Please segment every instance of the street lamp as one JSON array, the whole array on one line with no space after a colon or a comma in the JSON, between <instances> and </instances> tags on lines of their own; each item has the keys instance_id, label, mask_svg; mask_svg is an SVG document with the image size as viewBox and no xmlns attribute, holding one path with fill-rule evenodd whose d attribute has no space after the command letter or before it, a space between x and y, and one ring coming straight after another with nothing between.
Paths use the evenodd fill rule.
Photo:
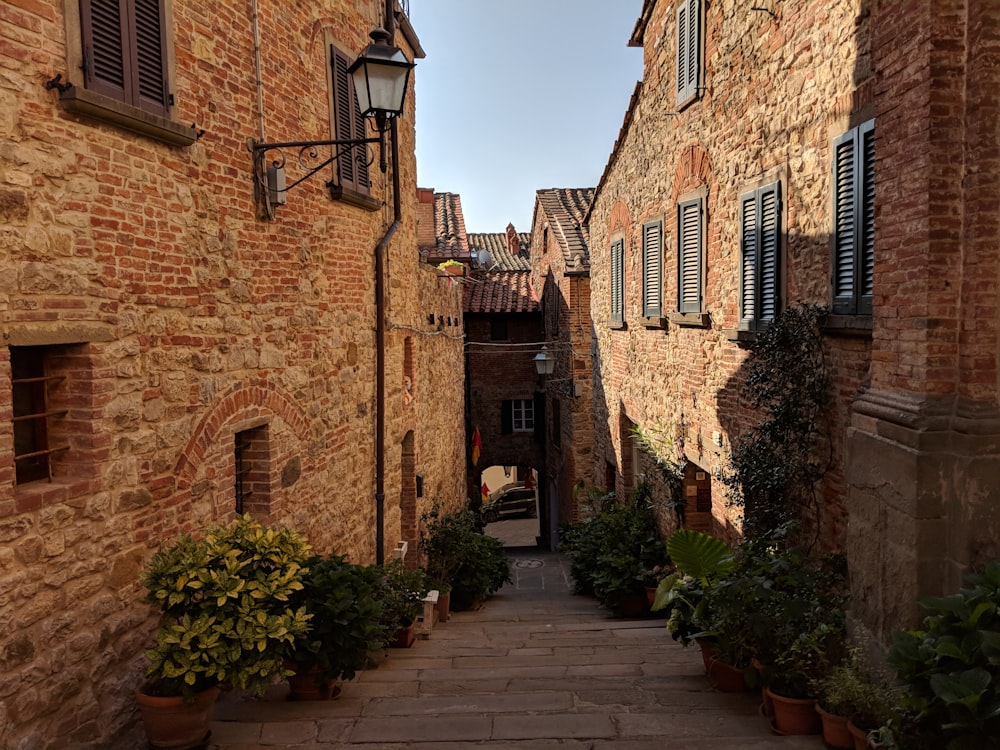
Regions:
<instances>
[{"instance_id":1,"label":"street lamp","mask_svg":"<svg viewBox=\"0 0 1000 750\"><path fill-rule=\"evenodd\" d=\"M285 204L287 192L359 145L380 143L382 172L386 171L384 137L389 121L399 116L403 110L410 73L414 66L400 49L389 44L391 36L384 28L378 28L369 33L373 43L367 46L347 70L354 80L354 87L362 116L373 119L378 136L369 138L298 141L266 143L249 138L248 147L253 157L254 196L262 218L273 219L275 206ZM285 149L298 150L297 162L305 171L305 175L290 184L286 184L284 169L286 161ZM334 147L332 155L314 167L307 164L319 158L316 148L325 146ZM278 153L268 165L266 155L270 150Z\"/></svg>"},{"instance_id":2,"label":"street lamp","mask_svg":"<svg viewBox=\"0 0 1000 750\"><path fill-rule=\"evenodd\" d=\"M556 360L555 355L548 351L546 345L543 344L541 351L534 357L534 361L536 369L538 375L545 376L551 375L554 371Z\"/></svg>"}]
</instances>

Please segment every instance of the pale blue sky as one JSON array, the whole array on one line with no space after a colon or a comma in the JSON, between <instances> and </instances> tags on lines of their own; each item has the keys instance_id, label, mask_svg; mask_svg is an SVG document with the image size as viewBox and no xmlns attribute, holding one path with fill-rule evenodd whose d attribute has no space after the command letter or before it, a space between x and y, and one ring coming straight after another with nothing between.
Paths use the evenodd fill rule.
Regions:
<instances>
[{"instance_id":1,"label":"pale blue sky","mask_svg":"<svg viewBox=\"0 0 1000 750\"><path fill-rule=\"evenodd\" d=\"M607 162L636 82L642 77L642 49L626 46L643 0L410 0L410 19L427 56L416 67L417 185L460 194L468 232L502 232L510 221L518 231L529 232L536 189L595 187Z\"/></svg>"}]
</instances>

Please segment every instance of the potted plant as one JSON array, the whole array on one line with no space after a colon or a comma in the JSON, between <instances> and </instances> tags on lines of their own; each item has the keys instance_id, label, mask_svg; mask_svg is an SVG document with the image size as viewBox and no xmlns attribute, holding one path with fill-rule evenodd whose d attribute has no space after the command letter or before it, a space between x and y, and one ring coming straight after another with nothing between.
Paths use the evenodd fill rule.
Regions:
<instances>
[{"instance_id":1,"label":"potted plant","mask_svg":"<svg viewBox=\"0 0 1000 750\"><path fill-rule=\"evenodd\" d=\"M896 692L884 672L870 667L859 648L853 648L842 662L834 666L816 682L816 694L818 698L817 711L822 719L824 741L832 748L865 748L868 734L889 721Z\"/></svg>"},{"instance_id":2,"label":"potted plant","mask_svg":"<svg viewBox=\"0 0 1000 750\"><path fill-rule=\"evenodd\" d=\"M400 558L393 561L382 566L375 566L378 583L376 595L382 607L381 623L384 628L383 646L411 647L415 639L413 624L424 608L422 601L430 590L430 582L425 572L419 568L409 569Z\"/></svg>"},{"instance_id":3,"label":"potted plant","mask_svg":"<svg viewBox=\"0 0 1000 750\"><path fill-rule=\"evenodd\" d=\"M903 686L902 701L903 714L898 739L900 746L915 750L976 748L994 750L1000 746L1000 561L993 561L981 572L968 576L966 587L951 596L924 598L920 603L930 613L923 619L923 628L898 633L887 657Z\"/></svg>"},{"instance_id":4,"label":"potted plant","mask_svg":"<svg viewBox=\"0 0 1000 750\"><path fill-rule=\"evenodd\" d=\"M288 600L301 588L309 546L292 530L267 528L246 516L208 530L200 540L183 533L172 546L158 551L147 564L141 580L147 591L146 599L160 610L160 624L155 647L146 652L150 660L145 682L136 693L152 748L197 748L208 737L208 713L221 685L262 692L275 675L284 675L283 656L286 646L309 629L309 616L304 607L294 608ZM196 711L190 719L180 718L184 705Z\"/></svg>"},{"instance_id":5,"label":"potted plant","mask_svg":"<svg viewBox=\"0 0 1000 750\"><path fill-rule=\"evenodd\" d=\"M385 627L382 621L382 604L376 596L380 583L378 572L369 567L349 563L343 555L332 555L325 558L316 556L309 561L302 588L291 597L292 606L304 607L311 616L309 632L296 637L286 648L286 657L294 674L289 676L290 700L312 700L329 699L339 692L338 681L352 679L366 664L370 653L380 648L385 641Z\"/></svg>"},{"instance_id":6,"label":"potted plant","mask_svg":"<svg viewBox=\"0 0 1000 750\"><path fill-rule=\"evenodd\" d=\"M456 276L460 276L464 275L465 265L459 261L452 259L450 259L437 265L438 269L446 274Z\"/></svg>"},{"instance_id":7,"label":"potted plant","mask_svg":"<svg viewBox=\"0 0 1000 750\"><path fill-rule=\"evenodd\" d=\"M450 583L450 603L452 609L461 610L475 607L510 580L509 565L501 540L482 534L476 516L470 509L443 515L436 503L431 511L423 516L424 524L421 533L421 550L426 556L426 570L433 579Z\"/></svg>"}]
</instances>

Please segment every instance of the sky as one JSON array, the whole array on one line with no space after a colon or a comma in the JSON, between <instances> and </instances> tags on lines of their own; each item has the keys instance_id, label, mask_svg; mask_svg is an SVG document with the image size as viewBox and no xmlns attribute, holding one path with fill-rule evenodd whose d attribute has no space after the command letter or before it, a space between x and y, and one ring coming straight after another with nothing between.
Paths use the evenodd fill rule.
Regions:
<instances>
[{"instance_id":1,"label":"sky","mask_svg":"<svg viewBox=\"0 0 1000 750\"><path fill-rule=\"evenodd\" d=\"M509 222L520 232L530 231L536 189L596 187L618 135L636 82L642 78L642 49L626 46L642 7L642 0L410 0L410 20L427 57L415 61L417 182L420 187L460 194L467 232L480 233L503 232Z\"/></svg>"}]
</instances>

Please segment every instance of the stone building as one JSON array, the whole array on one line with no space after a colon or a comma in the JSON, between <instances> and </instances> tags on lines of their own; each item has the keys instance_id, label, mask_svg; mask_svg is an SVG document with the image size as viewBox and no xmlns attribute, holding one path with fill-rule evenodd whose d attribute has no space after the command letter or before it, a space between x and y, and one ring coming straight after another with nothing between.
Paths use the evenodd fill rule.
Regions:
<instances>
[{"instance_id":1,"label":"stone building","mask_svg":"<svg viewBox=\"0 0 1000 750\"><path fill-rule=\"evenodd\" d=\"M398 165L375 144L351 150L299 185L298 153L286 152L284 194L265 180L278 152L267 152L256 184L248 139L270 142L354 138L367 134L344 73L375 27L387 26L409 61L424 54L406 16L392 2L327 0L281 3L134 2L120 5L125 19L89 2L44 0L5 5L0 15L0 233L5 274L0 286L3 340L0 367L0 737L8 748L136 748L132 691L141 679L154 624L138 581L142 566L160 544L242 512L302 531L317 552L347 553L354 562L375 562L403 539L415 545L419 515L431 496L458 505L465 495L461 293L418 259L413 77L403 113L389 133L398 139Z\"/></svg>"},{"instance_id":2,"label":"stone building","mask_svg":"<svg viewBox=\"0 0 1000 750\"><path fill-rule=\"evenodd\" d=\"M580 505L586 495L582 488L594 484L593 434L594 426L591 380L590 251L588 230L584 220L594 194L594 188L570 189L551 188L536 191L531 237L531 267L533 284L541 291L547 353L555 359L552 375L545 377L546 459L545 485L549 495L555 499L555 526L580 521Z\"/></svg>"},{"instance_id":3,"label":"stone building","mask_svg":"<svg viewBox=\"0 0 1000 750\"><path fill-rule=\"evenodd\" d=\"M469 464L469 496L474 505L497 495L507 488L523 485L544 474L545 463L544 432L544 403L534 360L544 338L541 306L532 284L529 267L530 237L527 233L518 233L510 223L504 233L470 233L468 237L470 250L479 265L466 280L463 302L466 334L467 420L467 440L471 447L477 429L481 445L478 460ZM540 528L550 528L550 513L544 486L537 489ZM485 472L491 467L504 467L503 476L492 481Z\"/></svg>"},{"instance_id":4,"label":"stone building","mask_svg":"<svg viewBox=\"0 0 1000 750\"><path fill-rule=\"evenodd\" d=\"M646 0L629 44L643 48L644 67L589 213L597 418L594 461L607 486L627 487L650 466L629 435L633 426L657 430L670 457L686 465L685 492L721 531L736 522L719 478L733 440L755 421L743 397L747 343L784 308L803 302L825 306L823 348L833 387L831 466L821 488L820 537L827 546L847 550L857 620L882 637L917 618L917 597L957 589L964 568L1000 556L1000 415L997 408L998 148L996 67L984 63L1000 44L1000 6L987 1L892 4L853 0L744 3L733 0Z\"/></svg>"}]
</instances>

